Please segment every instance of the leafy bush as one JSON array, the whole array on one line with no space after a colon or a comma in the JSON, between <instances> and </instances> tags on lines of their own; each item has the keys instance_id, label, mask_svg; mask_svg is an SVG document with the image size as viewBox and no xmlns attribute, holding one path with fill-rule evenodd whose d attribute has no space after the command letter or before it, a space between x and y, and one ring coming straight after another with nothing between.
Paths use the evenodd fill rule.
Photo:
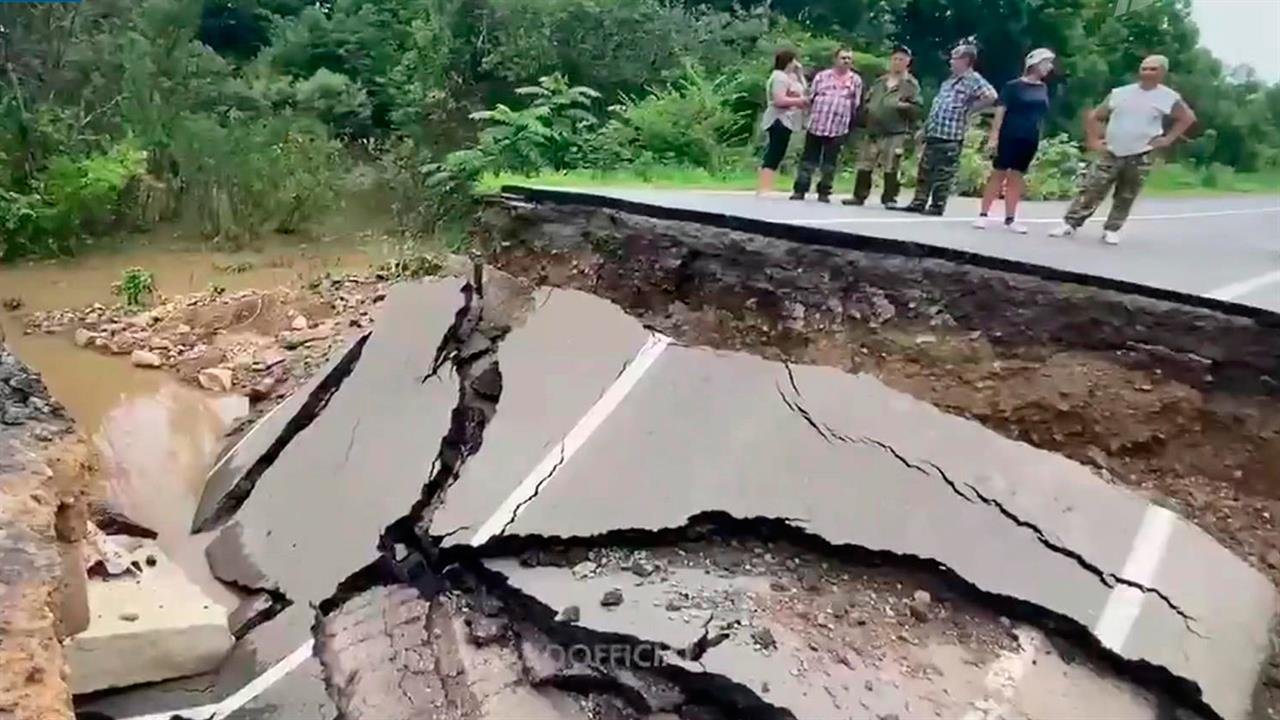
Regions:
<instances>
[{"instance_id":1,"label":"leafy bush","mask_svg":"<svg viewBox=\"0 0 1280 720\"><path fill-rule=\"evenodd\" d=\"M146 154L131 145L122 143L106 151L79 158L58 155L32 180L30 192L22 192L0 189L0 257L9 258L33 254L66 254L74 250L74 241L82 233L103 233L115 229L122 217L121 202L125 188L146 169Z\"/></svg>"},{"instance_id":2,"label":"leafy bush","mask_svg":"<svg viewBox=\"0 0 1280 720\"><path fill-rule=\"evenodd\" d=\"M543 169L564 170L580 158L583 143L599 122L589 109L600 96L595 90L581 86L570 86L564 76L557 74L540 78L538 85L518 88L516 94L533 99L527 108L514 110L503 104L471 114L472 119L488 124L480 136L479 149L494 167L532 174Z\"/></svg>"},{"instance_id":3,"label":"leafy bush","mask_svg":"<svg viewBox=\"0 0 1280 720\"><path fill-rule=\"evenodd\" d=\"M1079 179L1085 169L1086 165L1081 147L1065 134L1059 134L1042 140L1035 159L1027 176L1026 198L1034 200L1058 200L1071 199L1077 191Z\"/></svg>"},{"instance_id":4,"label":"leafy bush","mask_svg":"<svg viewBox=\"0 0 1280 720\"><path fill-rule=\"evenodd\" d=\"M348 138L357 138L367 136L371 130L371 106L363 88L351 81L347 76L321 68L309 78L298 83L295 90L299 109L315 116L327 124L335 133Z\"/></svg>"},{"instance_id":5,"label":"leafy bush","mask_svg":"<svg viewBox=\"0 0 1280 720\"><path fill-rule=\"evenodd\" d=\"M132 267L123 271L121 280L112 284L111 290L114 295L121 297L128 308L137 308L144 306L144 299L149 300L155 296L154 274L139 267Z\"/></svg>"},{"instance_id":6,"label":"leafy bush","mask_svg":"<svg viewBox=\"0 0 1280 720\"><path fill-rule=\"evenodd\" d=\"M689 66L681 78L668 87L653 90L652 94L641 99L624 97L621 105L614 108L616 122L607 125L603 142L627 148L635 160L704 168L713 171L723 168L731 148L748 140L740 132L741 125L734 116L731 106L736 97L730 90L732 80L724 77L710 78L694 66Z\"/></svg>"}]
</instances>

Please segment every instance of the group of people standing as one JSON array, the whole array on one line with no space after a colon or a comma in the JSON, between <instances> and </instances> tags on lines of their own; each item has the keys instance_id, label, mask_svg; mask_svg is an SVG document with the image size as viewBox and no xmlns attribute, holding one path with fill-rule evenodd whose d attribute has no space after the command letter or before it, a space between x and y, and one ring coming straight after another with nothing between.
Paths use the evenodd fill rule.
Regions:
<instances>
[{"instance_id":1,"label":"group of people standing","mask_svg":"<svg viewBox=\"0 0 1280 720\"><path fill-rule=\"evenodd\" d=\"M830 203L841 150L855 128L862 128L852 196L842 202L859 207L868 200L877 168L883 172L881 202L885 208L931 215L943 215L960 163L961 152L971 116L993 105L997 106L986 146L993 162L974 228L987 229L991 209L1002 194L1005 201L1004 227L1022 235L1028 228L1017 220L1017 209L1026 185L1024 179L1037 152L1044 122L1051 106L1046 80L1053 70L1056 55L1046 47L1034 50L1025 57L1023 74L998 91L976 70L977 48L964 43L951 50L949 77L941 84L926 116L919 83L910 72L911 51L902 45L893 48L888 71L865 89L849 48L837 50L831 67L817 73L809 86L795 51L778 51L767 87L767 108L761 121L768 138L757 185L760 195L771 191L792 135L804 132L804 144L791 199L804 201L818 172L817 200ZM1170 145L1195 122L1195 115L1175 91L1161 84L1169 66L1165 57L1153 54L1142 62L1137 83L1113 89L1106 102L1087 113L1085 125L1088 149L1099 152L1061 226L1049 234L1056 237L1071 235L1084 224L1114 185L1113 205L1104 227L1104 241L1114 245L1150 166L1149 152ZM918 134L924 138L914 195L909 205L897 206L900 164ZM1172 129L1164 133L1164 119L1173 117Z\"/></svg>"}]
</instances>

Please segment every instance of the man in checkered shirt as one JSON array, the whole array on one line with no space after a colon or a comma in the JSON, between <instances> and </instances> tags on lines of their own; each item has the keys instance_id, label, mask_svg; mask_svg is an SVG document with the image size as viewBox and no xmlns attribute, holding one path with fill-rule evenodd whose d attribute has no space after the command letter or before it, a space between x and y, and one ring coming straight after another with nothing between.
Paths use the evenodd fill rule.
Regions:
<instances>
[{"instance_id":1,"label":"man in checkered shirt","mask_svg":"<svg viewBox=\"0 0 1280 720\"><path fill-rule=\"evenodd\" d=\"M853 54L850 49L842 48L836 52L834 67L818 72L812 84L809 122L800 166L793 189L792 200L803 200L810 187L815 169L821 166L821 174L817 187L819 201L829 203L840 151L851 129L851 122L861 98L863 80L852 70Z\"/></svg>"},{"instance_id":2,"label":"man in checkered shirt","mask_svg":"<svg viewBox=\"0 0 1280 720\"><path fill-rule=\"evenodd\" d=\"M934 100L924 128L925 144L919 166L914 199L903 210L942 216L960 163L961 150L970 115L993 104L997 98L997 93L990 83L972 68L978 55L973 45L960 45L951 52L952 75L942 84Z\"/></svg>"}]
</instances>

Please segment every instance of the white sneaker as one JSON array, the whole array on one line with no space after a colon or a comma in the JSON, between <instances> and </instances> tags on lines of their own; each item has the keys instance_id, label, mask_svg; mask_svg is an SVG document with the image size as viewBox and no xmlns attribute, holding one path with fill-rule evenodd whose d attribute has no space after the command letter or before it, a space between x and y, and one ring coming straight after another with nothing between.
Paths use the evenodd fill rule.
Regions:
<instances>
[{"instance_id":1,"label":"white sneaker","mask_svg":"<svg viewBox=\"0 0 1280 720\"><path fill-rule=\"evenodd\" d=\"M1024 235L1028 233L1028 227L1022 223L1016 222L1007 223L1006 226L1007 230L1016 234Z\"/></svg>"},{"instance_id":2,"label":"white sneaker","mask_svg":"<svg viewBox=\"0 0 1280 720\"><path fill-rule=\"evenodd\" d=\"M989 218L985 216L979 216L973 221L972 226L974 229L985 230L988 225Z\"/></svg>"},{"instance_id":3,"label":"white sneaker","mask_svg":"<svg viewBox=\"0 0 1280 720\"><path fill-rule=\"evenodd\" d=\"M1077 229L1067 223L1063 223L1049 232L1049 236L1057 238L1064 237L1068 237L1074 235Z\"/></svg>"},{"instance_id":4,"label":"white sneaker","mask_svg":"<svg viewBox=\"0 0 1280 720\"><path fill-rule=\"evenodd\" d=\"M1121 236L1119 231L1104 231L1102 240L1105 244L1112 245L1118 245L1121 241Z\"/></svg>"}]
</instances>

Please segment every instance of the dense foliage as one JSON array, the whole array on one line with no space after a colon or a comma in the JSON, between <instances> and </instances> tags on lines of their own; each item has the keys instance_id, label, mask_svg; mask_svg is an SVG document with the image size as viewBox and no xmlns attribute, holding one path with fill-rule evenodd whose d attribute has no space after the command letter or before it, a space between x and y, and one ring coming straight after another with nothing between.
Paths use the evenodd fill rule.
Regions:
<instances>
[{"instance_id":1,"label":"dense foliage","mask_svg":"<svg viewBox=\"0 0 1280 720\"><path fill-rule=\"evenodd\" d=\"M855 47L858 70L868 77L882 72L890 44L904 41L916 52L916 70L928 95L946 72L946 50L960 38L974 37L982 48L981 69L994 83L1012 78L1027 50L1046 45L1060 52L1062 74L1055 82L1049 141L1030 180L1034 197L1058 197L1070 192L1079 163L1080 113L1131 76L1143 54L1161 51L1173 61L1170 81L1198 111L1202 124L1178 155L1206 178L1280 166L1280 85L1266 86L1244 72L1227 75L1219 62L1198 45L1187 0L1166 0L1116 19L1113 0L173 0L93 0L77 4L0 4L0 258L72 251L78 239L184 216L210 236L236 240L264 231L295 232L338 204L352 168L376 169L400 219L411 229L432 233L466 210L471 183L485 172L628 168L641 176L657 167L685 166L717 173L751 167L759 139L756 125L771 53L783 44L798 48L810 68L821 66L841 42ZM961 190L979 184L984 160L971 146L962 171Z\"/></svg>"}]
</instances>

